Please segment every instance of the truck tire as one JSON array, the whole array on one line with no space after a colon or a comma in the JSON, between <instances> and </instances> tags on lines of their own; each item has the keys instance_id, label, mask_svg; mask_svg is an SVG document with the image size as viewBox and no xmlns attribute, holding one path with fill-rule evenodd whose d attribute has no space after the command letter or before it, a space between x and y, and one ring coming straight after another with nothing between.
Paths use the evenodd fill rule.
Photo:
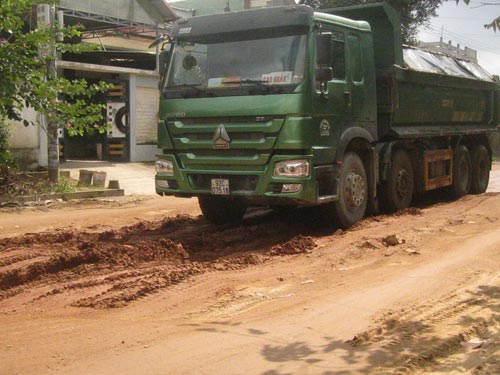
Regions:
<instances>
[{"instance_id":1,"label":"truck tire","mask_svg":"<svg viewBox=\"0 0 500 375\"><path fill-rule=\"evenodd\" d=\"M355 152L347 152L344 156L343 165L339 180L339 200L325 206L327 217L331 217L340 228L346 229L364 217L366 211L368 195L368 185L366 173L362 160Z\"/></svg>"},{"instance_id":2,"label":"truck tire","mask_svg":"<svg viewBox=\"0 0 500 375\"><path fill-rule=\"evenodd\" d=\"M401 210L409 207L412 201L414 189L414 174L411 160L407 152L403 150L396 150L392 156L391 165L387 180L383 186L382 193L387 210L391 212Z\"/></svg>"},{"instance_id":3,"label":"truck tire","mask_svg":"<svg viewBox=\"0 0 500 375\"><path fill-rule=\"evenodd\" d=\"M198 198L200 209L207 220L218 225L223 224L236 223L242 220L248 206L239 198L228 198L216 196L199 196Z\"/></svg>"},{"instance_id":4,"label":"truck tire","mask_svg":"<svg viewBox=\"0 0 500 375\"><path fill-rule=\"evenodd\" d=\"M460 145L454 150L453 165L453 175L452 182L451 191L453 198L457 199L470 193L472 174L472 170L471 159L470 154L466 146Z\"/></svg>"},{"instance_id":5,"label":"truck tire","mask_svg":"<svg viewBox=\"0 0 500 375\"><path fill-rule=\"evenodd\" d=\"M489 153L487 149L484 145L480 145L473 148L471 155L472 171L471 189L470 190L472 194L481 194L486 192L488 186L490 174L490 160Z\"/></svg>"}]
</instances>

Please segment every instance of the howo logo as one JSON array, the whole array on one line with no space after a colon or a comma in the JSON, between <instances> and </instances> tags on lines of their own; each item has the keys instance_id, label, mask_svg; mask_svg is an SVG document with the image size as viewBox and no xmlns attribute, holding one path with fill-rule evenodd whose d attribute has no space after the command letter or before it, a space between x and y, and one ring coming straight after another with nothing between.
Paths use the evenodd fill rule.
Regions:
<instances>
[{"instance_id":1,"label":"howo logo","mask_svg":"<svg viewBox=\"0 0 500 375\"><path fill-rule=\"evenodd\" d=\"M213 137L213 148L216 149L228 149L231 141L231 139L228 134L223 124L220 124L216 130Z\"/></svg>"}]
</instances>

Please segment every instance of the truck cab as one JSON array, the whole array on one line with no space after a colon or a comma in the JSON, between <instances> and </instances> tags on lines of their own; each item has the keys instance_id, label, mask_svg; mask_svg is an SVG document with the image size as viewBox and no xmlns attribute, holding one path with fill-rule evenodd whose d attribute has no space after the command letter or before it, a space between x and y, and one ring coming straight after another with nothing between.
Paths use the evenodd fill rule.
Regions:
<instances>
[{"instance_id":1,"label":"truck cab","mask_svg":"<svg viewBox=\"0 0 500 375\"><path fill-rule=\"evenodd\" d=\"M157 164L156 189L159 194L183 196L198 196L205 214L217 222L237 219L248 205L314 205L338 200L338 181L343 154L350 140L357 138L364 158L369 158L369 144L377 138L375 80L370 26L366 22L349 20L338 16L316 13L308 5L262 9L194 18L177 23L172 32L175 40L168 51L170 58L163 85L158 138L164 153ZM352 204L366 206L369 185L366 176L352 176ZM208 211L220 212L216 216Z\"/></svg>"}]
</instances>

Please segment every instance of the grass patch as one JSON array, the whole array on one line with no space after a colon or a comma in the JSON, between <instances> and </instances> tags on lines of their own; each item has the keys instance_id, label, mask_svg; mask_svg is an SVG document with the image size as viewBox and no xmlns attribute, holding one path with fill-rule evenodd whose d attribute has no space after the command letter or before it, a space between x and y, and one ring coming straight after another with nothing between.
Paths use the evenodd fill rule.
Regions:
<instances>
[{"instance_id":1,"label":"grass patch","mask_svg":"<svg viewBox=\"0 0 500 375\"><path fill-rule=\"evenodd\" d=\"M8 169L0 169L0 198L6 198L10 199L21 196L37 196L47 194L60 194L77 192L82 191L87 191L102 190L104 187L88 186L78 186L78 181L74 179L64 176L59 176L59 182L55 183L51 183L47 178L42 178L29 173L23 173L10 168Z\"/></svg>"}]
</instances>

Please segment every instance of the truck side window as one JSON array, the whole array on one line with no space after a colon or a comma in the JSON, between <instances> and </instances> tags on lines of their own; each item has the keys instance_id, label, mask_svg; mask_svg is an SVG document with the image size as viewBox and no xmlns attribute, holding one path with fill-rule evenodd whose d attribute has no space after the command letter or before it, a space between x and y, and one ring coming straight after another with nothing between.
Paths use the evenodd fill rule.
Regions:
<instances>
[{"instance_id":1,"label":"truck side window","mask_svg":"<svg viewBox=\"0 0 500 375\"><path fill-rule=\"evenodd\" d=\"M332 30L332 48L333 52L332 56L332 60L333 78L339 80L345 80L345 47L344 34L340 32Z\"/></svg>"},{"instance_id":2,"label":"truck side window","mask_svg":"<svg viewBox=\"0 0 500 375\"><path fill-rule=\"evenodd\" d=\"M352 82L363 82L363 67L362 54L361 50L359 37L356 35L349 35L348 40L350 52L350 58L352 69Z\"/></svg>"}]
</instances>

